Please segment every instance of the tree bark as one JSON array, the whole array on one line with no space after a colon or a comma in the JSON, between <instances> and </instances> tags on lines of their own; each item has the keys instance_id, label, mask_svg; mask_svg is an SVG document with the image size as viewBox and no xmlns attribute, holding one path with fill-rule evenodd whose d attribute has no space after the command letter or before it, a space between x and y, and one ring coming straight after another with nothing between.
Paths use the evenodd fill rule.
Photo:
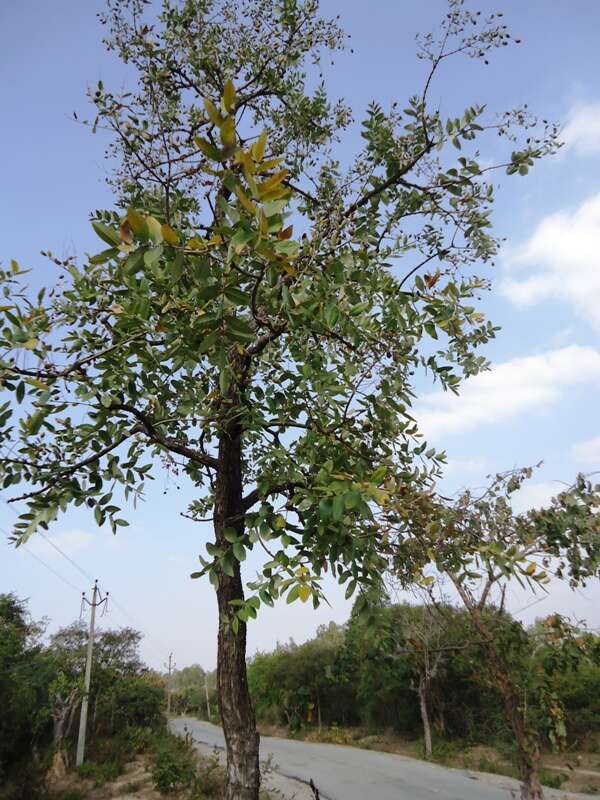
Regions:
<instances>
[{"instance_id":1,"label":"tree bark","mask_svg":"<svg viewBox=\"0 0 600 800\"><path fill-rule=\"evenodd\" d=\"M419 695L420 710L423 727L424 735L425 754L428 759L432 756L432 742L431 729L427 701L427 683L422 678L419 683L418 693Z\"/></svg>"},{"instance_id":2,"label":"tree bark","mask_svg":"<svg viewBox=\"0 0 600 800\"><path fill-rule=\"evenodd\" d=\"M538 737L535 733L527 729L518 693L511 678L510 667L505 662L495 644L491 634L481 616L478 609L470 605L465 599L463 590L457 585L459 593L463 599L476 629L481 634L491 674L503 700L506 716L512 728L516 740L519 774L521 785L521 800L543 800L544 796L539 776L540 762L540 753Z\"/></svg>"},{"instance_id":3,"label":"tree bark","mask_svg":"<svg viewBox=\"0 0 600 800\"><path fill-rule=\"evenodd\" d=\"M227 784L225 800L258 800L260 781L259 754L259 741L254 712L248 689L246 663L246 624L239 620L239 629L235 633L231 625L232 611L231 601L244 599L239 562L235 561L233 576L228 576L222 570L218 575L217 595L219 614L218 653L218 696L227 754ZM240 425L233 422L222 432L219 444L218 468L216 477L214 527L216 544L223 550L231 549L231 545L224 536L225 527L234 527L241 534L244 528L242 506L241 433Z\"/></svg>"},{"instance_id":4,"label":"tree bark","mask_svg":"<svg viewBox=\"0 0 600 800\"><path fill-rule=\"evenodd\" d=\"M504 702L506 713L510 720L517 746L519 773L521 784L521 800L543 800L544 796L539 777L540 759L540 752L538 742L527 732L518 696L509 680L498 680L498 686Z\"/></svg>"}]
</instances>

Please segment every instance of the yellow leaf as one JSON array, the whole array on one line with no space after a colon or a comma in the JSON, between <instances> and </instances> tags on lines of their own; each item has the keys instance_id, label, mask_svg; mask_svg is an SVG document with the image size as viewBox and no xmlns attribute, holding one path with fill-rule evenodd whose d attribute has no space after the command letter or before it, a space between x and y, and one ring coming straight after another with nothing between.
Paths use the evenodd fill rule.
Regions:
<instances>
[{"instance_id":1,"label":"yellow leaf","mask_svg":"<svg viewBox=\"0 0 600 800\"><path fill-rule=\"evenodd\" d=\"M265 129L259 136L256 142L252 146L252 154L255 161L260 162L263 160L266 147L267 137L267 132Z\"/></svg>"},{"instance_id":2,"label":"yellow leaf","mask_svg":"<svg viewBox=\"0 0 600 800\"><path fill-rule=\"evenodd\" d=\"M234 86L231 80L227 79L224 86L223 100L223 104L227 112L233 112L235 108L236 98L236 91Z\"/></svg>"},{"instance_id":3,"label":"yellow leaf","mask_svg":"<svg viewBox=\"0 0 600 800\"><path fill-rule=\"evenodd\" d=\"M254 175L256 170L254 162L249 152L240 149L238 158L243 167L244 173L246 177Z\"/></svg>"},{"instance_id":4,"label":"yellow leaf","mask_svg":"<svg viewBox=\"0 0 600 800\"><path fill-rule=\"evenodd\" d=\"M161 231L164 239L168 244L173 245L177 245L179 242L179 238L176 232L167 224L163 224L161 227Z\"/></svg>"},{"instance_id":5,"label":"yellow leaf","mask_svg":"<svg viewBox=\"0 0 600 800\"><path fill-rule=\"evenodd\" d=\"M186 246L191 249L196 250L206 249L208 245L207 241L198 237L194 237L186 242Z\"/></svg>"},{"instance_id":6,"label":"yellow leaf","mask_svg":"<svg viewBox=\"0 0 600 800\"><path fill-rule=\"evenodd\" d=\"M146 221L143 215L133 208L129 208L127 212L127 220L131 229L136 235L143 236L148 236L148 229L146 225Z\"/></svg>"},{"instance_id":7,"label":"yellow leaf","mask_svg":"<svg viewBox=\"0 0 600 800\"><path fill-rule=\"evenodd\" d=\"M3 305L1 306L0 307L0 312L3 312L11 310L17 307L13 305Z\"/></svg>"},{"instance_id":8,"label":"yellow leaf","mask_svg":"<svg viewBox=\"0 0 600 800\"><path fill-rule=\"evenodd\" d=\"M273 158L263 162L256 171L259 173L263 173L275 168L279 166L284 162L285 158Z\"/></svg>"},{"instance_id":9,"label":"yellow leaf","mask_svg":"<svg viewBox=\"0 0 600 800\"><path fill-rule=\"evenodd\" d=\"M26 378L25 381L29 384L46 392L49 388L49 386L40 380L36 378Z\"/></svg>"},{"instance_id":10,"label":"yellow leaf","mask_svg":"<svg viewBox=\"0 0 600 800\"><path fill-rule=\"evenodd\" d=\"M261 238L268 236L268 231L269 221L265 214L261 210L259 229L259 234Z\"/></svg>"},{"instance_id":11,"label":"yellow leaf","mask_svg":"<svg viewBox=\"0 0 600 800\"><path fill-rule=\"evenodd\" d=\"M163 239L162 227L160 222L152 216L148 216L145 220L149 236L155 244L159 244Z\"/></svg>"},{"instance_id":12,"label":"yellow leaf","mask_svg":"<svg viewBox=\"0 0 600 800\"><path fill-rule=\"evenodd\" d=\"M235 193L242 205L249 213L254 214L256 211L256 206L248 197L240 186L236 185L234 189Z\"/></svg>"},{"instance_id":13,"label":"yellow leaf","mask_svg":"<svg viewBox=\"0 0 600 800\"><path fill-rule=\"evenodd\" d=\"M268 202L273 200L282 199L290 195L291 194L290 190L286 187L279 186L264 192L259 190L260 197L261 201Z\"/></svg>"},{"instance_id":14,"label":"yellow leaf","mask_svg":"<svg viewBox=\"0 0 600 800\"><path fill-rule=\"evenodd\" d=\"M269 191L274 188L278 186L289 174L289 170L284 169L262 182L259 186L259 190L261 193Z\"/></svg>"},{"instance_id":15,"label":"yellow leaf","mask_svg":"<svg viewBox=\"0 0 600 800\"><path fill-rule=\"evenodd\" d=\"M232 115L224 120L220 126L220 133L221 139L225 147L234 147L236 142L235 120Z\"/></svg>"},{"instance_id":16,"label":"yellow leaf","mask_svg":"<svg viewBox=\"0 0 600 800\"><path fill-rule=\"evenodd\" d=\"M536 570L536 566L534 563L530 563L525 570L526 575L532 575Z\"/></svg>"},{"instance_id":17,"label":"yellow leaf","mask_svg":"<svg viewBox=\"0 0 600 800\"><path fill-rule=\"evenodd\" d=\"M18 262L14 259L11 259L10 262L11 270L13 274L17 274L19 271L19 266Z\"/></svg>"},{"instance_id":18,"label":"yellow leaf","mask_svg":"<svg viewBox=\"0 0 600 800\"><path fill-rule=\"evenodd\" d=\"M210 120L214 125L219 126L221 125L222 119L221 115L214 104L208 98L204 98L204 106Z\"/></svg>"},{"instance_id":19,"label":"yellow leaf","mask_svg":"<svg viewBox=\"0 0 600 800\"><path fill-rule=\"evenodd\" d=\"M28 340L23 344L23 347L29 350L33 350L37 347L39 343L37 339L33 338Z\"/></svg>"},{"instance_id":20,"label":"yellow leaf","mask_svg":"<svg viewBox=\"0 0 600 800\"><path fill-rule=\"evenodd\" d=\"M312 593L311 588L307 585L301 585L298 591L298 595L302 602L306 602L310 597Z\"/></svg>"},{"instance_id":21,"label":"yellow leaf","mask_svg":"<svg viewBox=\"0 0 600 800\"><path fill-rule=\"evenodd\" d=\"M298 275L297 271L290 263L286 262L282 264L282 270L288 275L292 277L294 277Z\"/></svg>"}]
</instances>

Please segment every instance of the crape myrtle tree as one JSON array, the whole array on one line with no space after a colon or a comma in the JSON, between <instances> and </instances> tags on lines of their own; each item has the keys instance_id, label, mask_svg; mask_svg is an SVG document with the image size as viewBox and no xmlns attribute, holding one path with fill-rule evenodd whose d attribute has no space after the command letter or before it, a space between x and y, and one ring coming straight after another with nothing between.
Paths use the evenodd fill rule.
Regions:
<instances>
[{"instance_id":1,"label":"crape myrtle tree","mask_svg":"<svg viewBox=\"0 0 600 800\"><path fill-rule=\"evenodd\" d=\"M520 513L513 511L512 496L534 472L527 468L495 475L486 489L478 492L464 491L454 502L423 493L409 520L404 509L399 509L398 518L405 516L402 525L410 528L410 534L397 534L397 574L408 583L414 576L405 572L408 563L414 571L428 562L438 570L421 579L442 616L446 610L437 599L436 575L449 580L472 623L473 639L484 655L490 680L502 699L506 721L514 734L521 785L521 800L538 800L544 796L540 780L540 749L544 736L556 748L566 742L565 712L555 689L555 676L577 668L581 661L591 655L592 637L556 613L547 618L536 634L537 661L532 668L530 635L505 612L505 595L511 581L538 592L553 580L566 581L573 589L600 575L600 487L580 474L573 485L553 498L547 508ZM528 708L528 704L538 708L537 717Z\"/></svg>"},{"instance_id":2,"label":"crape myrtle tree","mask_svg":"<svg viewBox=\"0 0 600 800\"><path fill-rule=\"evenodd\" d=\"M487 281L476 268L492 260L498 245L489 232L494 174L525 174L535 160L556 149L556 129L533 121L525 108L497 116L474 104L449 117L430 101L432 81L451 56L485 60L512 40L499 14L487 20L452 0L440 32L419 39L419 54L425 66L421 87L403 109L370 104L361 125L362 148L350 163L342 163L337 146L354 121L346 103L329 100L318 65L346 44L337 22L321 19L316 0L165 1L157 18L146 0L110 0L103 16L107 44L127 66L133 89L118 94L100 84L90 93L97 110L92 126L110 131L115 209L93 213L92 223L105 249L80 261L53 257L57 276L48 291L28 292L24 269L15 261L2 272L1 386L7 399L0 407L1 480L26 507L13 531L19 543L72 506L89 505L99 525L126 526L120 503L142 497L144 483L160 470L187 476L198 495L186 515L213 521L214 533L197 575L206 573L216 590L219 611L218 694L227 747L229 800L255 800L259 787L258 738L246 678L246 621L280 596L319 604L325 571L348 585L347 594L378 581L386 565L387 540L381 523L391 503L417 497L441 458L422 441L410 412L415 373L422 368L454 392L462 379L486 366L477 351L496 331L474 307ZM265 563L245 592L240 569L249 549L265 550ZM479 152L487 140L490 149L480 167Z\"/></svg>"}]
</instances>

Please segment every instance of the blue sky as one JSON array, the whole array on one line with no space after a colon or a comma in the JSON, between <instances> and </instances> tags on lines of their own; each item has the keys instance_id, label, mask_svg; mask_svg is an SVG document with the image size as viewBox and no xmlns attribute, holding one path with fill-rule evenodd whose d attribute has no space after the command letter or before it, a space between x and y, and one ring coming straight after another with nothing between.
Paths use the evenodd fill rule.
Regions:
<instances>
[{"instance_id":1,"label":"blue sky","mask_svg":"<svg viewBox=\"0 0 600 800\"><path fill-rule=\"evenodd\" d=\"M445 485L451 489L480 483L487 473L545 460L519 501L523 507L542 503L578 472L600 469L600 425L597 418L600 369L600 92L598 88L600 7L595 0L566 4L557 0L504 1L470 5L484 12L502 10L511 29L524 43L493 55L489 67L463 59L450 63L431 93L443 112L456 116L466 106L481 102L500 110L522 104L563 123L566 144L559 155L536 167L528 178L500 179L494 228L508 240L493 273L494 291L485 301L485 311L503 330L487 349L494 371L469 381L458 400L428 388L416 406L429 440L447 449L450 461ZM96 0L54 0L8 0L0 5L0 51L3 167L0 200L0 261L12 258L33 268L35 284L52 283L55 275L38 251L48 249L59 255L97 250L97 241L87 222L89 210L111 206L103 139L69 119L72 110L86 116L85 87L102 78L107 85L120 86L128 77L121 65L102 49ZM210 585L187 578L211 531L178 517L189 495L159 477L145 504L127 515L132 524L115 538L78 509L61 518L48 537L84 570L84 575L39 536L20 552L3 545L0 551L0 588L29 598L33 615L50 617L52 629L79 616L79 593L96 577L118 600L101 624L136 624L146 635L143 655L158 668L172 650L179 665L198 661L212 668L216 657L216 608ZM340 14L355 52L342 55L327 73L331 93L346 96L359 121L369 100L404 100L421 87L424 65L415 58L414 33L434 27L446 9L442 0L343 0L322 0L324 14ZM266 649L292 635L298 642L313 634L318 624L346 619L350 606L333 585L328 594L331 605L316 611L299 604L264 611L249 629L249 650ZM592 585L576 595L557 587L521 618L561 609L600 627L600 588ZM509 603L515 611L537 599L513 592ZM12 511L0 501L0 529L9 529ZM343 156L359 144L356 131L344 146Z\"/></svg>"}]
</instances>

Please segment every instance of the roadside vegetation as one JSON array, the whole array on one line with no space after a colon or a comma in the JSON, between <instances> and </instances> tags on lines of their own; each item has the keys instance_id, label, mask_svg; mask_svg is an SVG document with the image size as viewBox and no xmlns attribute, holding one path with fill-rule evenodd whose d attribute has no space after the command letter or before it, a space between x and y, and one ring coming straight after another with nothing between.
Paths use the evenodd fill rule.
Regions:
<instances>
[{"instance_id":1,"label":"roadside vegetation","mask_svg":"<svg viewBox=\"0 0 600 800\"><path fill-rule=\"evenodd\" d=\"M76 740L82 694L87 634L83 626L76 623L60 630L43 643L44 625L31 619L25 602L10 594L1 594L0 599L0 800L99 800L103 797L134 796L150 800L164 793L176 798L221 798L226 775L217 758L204 758L195 753L190 741L172 735L167 730L165 712L166 697L164 677L144 666L139 656L140 633L128 628L99 631L96 641L90 696L86 758L79 770L74 767Z\"/></svg>"},{"instance_id":2,"label":"roadside vegetation","mask_svg":"<svg viewBox=\"0 0 600 800\"><path fill-rule=\"evenodd\" d=\"M431 759L440 764L519 777L514 734L504 715L502 699L491 680L486 654L477 642L467 612L445 605L440 612L427 605L394 604L386 600L376 605L369 617L353 614L345 625L330 624L319 628L316 637L300 645L290 640L271 651L257 654L249 664L249 679L261 733L400 753L422 759L426 754L423 720L418 688L426 659L444 653L428 689L428 706L433 745ZM506 611L490 609L499 633L520 651L513 670L526 678L521 687L521 697L531 723L541 732L542 748L541 782L547 786L600 793L600 637L585 632L593 657L577 669L553 674L550 688L557 706L563 710L566 733L563 751L557 754L547 733L544 702L535 686L546 671L548 618L526 628Z\"/></svg>"}]
</instances>

